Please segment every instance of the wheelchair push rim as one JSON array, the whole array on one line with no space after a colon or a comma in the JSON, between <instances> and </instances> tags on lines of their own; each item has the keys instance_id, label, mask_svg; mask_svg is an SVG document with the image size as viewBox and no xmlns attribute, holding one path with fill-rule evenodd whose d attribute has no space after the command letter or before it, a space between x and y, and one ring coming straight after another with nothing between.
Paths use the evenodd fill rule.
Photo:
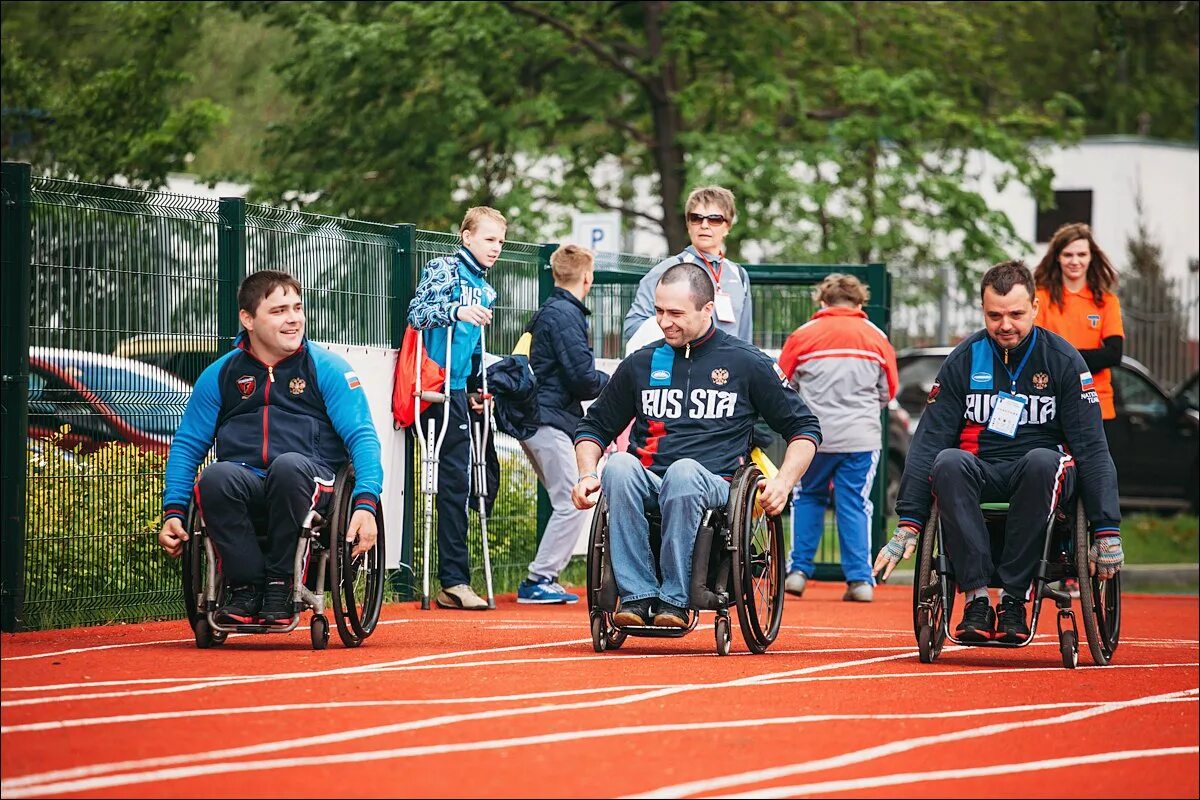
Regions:
<instances>
[{"instance_id":1,"label":"wheelchair push rim","mask_svg":"<svg viewBox=\"0 0 1200 800\"><path fill-rule=\"evenodd\" d=\"M732 533L737 539L731 562L735 597L741 630L748 648L754 653L763 653L777 637L782 619L785 570L785 553L781 518L766 514L758 503L758 482L763 476L757 467L749 465L741 468L734 478L730 500L730 525Z\"/></svg>"},{"instance_id":2,"label":"wheelchair push rim","mask_svg":"<svg viewBox=\"0 0 1200 800\"><path fill-rule=\"evenodd\" d=\"M1121 607L1120 572L1104 582L1090 573L1089 556L1091 536L1081 499L1076 505L1076 523L1074 533L1074 561L1079 590L1079 598L1087 643L1094 663L1100 667L1110 663L1119 643Z\"/></svg>"},{"instance_id":3,"label":"wheelchair push rim","mask_svg":"<svg viewBox=\"0 0 1200 800\"><path fill-rule=\"evenodd\" d=\"M918 644L920 659L923 663L931 663L939 656L947 637L949 619L953 610L955 587L949 583L949 576L941 576L937 571L937 558L940 553L940 526L936 504L931 510L930 518L919 536L917 564L913 582L913 599L914 631Z\"/></svg>"},{"instance_id":4,"label":"wheelchair push rim","mask_svg":"<svg viewBox=\"0 0 1200 800\"><path fill-rule=\"evenodd\" d=\"M328 535L330 588L335 621L340 637L345 647L356 647L372 634L380 617L385 579L384 567L385 547L385 533L382 506L375 509L377 537L375 546L365 554L352 556L355 543L346 539L353 511L351 506L354 471L352 465L347 465L336 477L333 495L336 505L332 512Z\"/></svg>"}]
</instances>

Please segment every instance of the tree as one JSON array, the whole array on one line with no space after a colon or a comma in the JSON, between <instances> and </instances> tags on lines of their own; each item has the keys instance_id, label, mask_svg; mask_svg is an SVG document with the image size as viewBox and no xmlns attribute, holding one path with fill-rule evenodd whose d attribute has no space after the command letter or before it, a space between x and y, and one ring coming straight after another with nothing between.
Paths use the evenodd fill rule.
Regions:
<instances>
[{"instance_id":1,"label":"tree","mask_svg":"<svg viewBox=\"0 0 1200 800\"><path fill-rule=\"evenodd\" d=\"M189 3L43 2L3 4L4 42L2 64L4 159L23 158L60 176L105 183L120 175L136 187L157 188L164 184L168 171L184 169L187 155L210 135L225 117L221 108L203 98L178 104L172 94L189 77L174 66L193 37L203 6Z\"/></svg>"}]
</instances>

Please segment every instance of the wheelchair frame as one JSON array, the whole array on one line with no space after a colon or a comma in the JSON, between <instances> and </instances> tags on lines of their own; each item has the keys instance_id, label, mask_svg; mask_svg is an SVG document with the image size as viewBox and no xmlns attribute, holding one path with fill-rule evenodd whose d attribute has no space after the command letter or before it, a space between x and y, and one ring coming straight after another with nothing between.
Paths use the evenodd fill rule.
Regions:
<instances>
[{"instance_id":1,"label":"wheelchair frame","mask_svg":"<svg viewBox=\"0 0 1200 800\"><path fill-rule=\"evenodd\" d=\"M1060 654L1065 668L1074 669L1078 662L1078 632L1069 592L1051 587L1051 583L1075 577L1080 589L1080 610L1090 652L1095 665L1109 665L1119 642L1120 614L1120 572L1104 582L1089 573L1088 551L1092 542L1081 498L1075 500L1073 513L1068 513L1060 506L1051 514L1046 526L1043 554L1033 576L1033 604L1029 635L1022 643L962 641L951 633L950 624L957 588L948 558L942 550L940 516L935 502L929 520L919 538L917 563L913 584L913 619L921 663L932 663L938 656L947 640L962 647L1024 648L1034 641L1043 598L1052 599L1058 609L1057 624ZM986 522L997 522L1006 518L1007 510L989 509L985 503L982 508Z\"/></svg>"},{"instance_id":2,"label":"wheelchair frame","mask_svg":"<svg viewBox=\"0 0 1200 800\"><path fill-rule=\"evenodd\" d=\"M688 627L619 626L614 622L618 593L609 551L607 498L602 496L594 514L587 553L587 596L594 651L618 650L629 636L679 638L697 628L700 610L716 610L714 633L717 654L728 655L732 646L730 606L735 606L744 640L752 654L764 653L777 637L782 618L786 552L781 519L756 510L759 480L764 476L755 464L741 466L731 481L729 501L725 507L705 511L693 551Z\"/></svg>"},{"instance_id":3,"label":"wheelchair frame","mask_svg":"<svg viewBox=\"0 0 1200 800\"><path fill-rule=\"evenodd\" d=\"M354 543L347 540L354 481L353 464L347 464L336 474L328 517L311 510L302 525L295 554L293 588L293 620L287 627L259 624L224 625L215 621L215 613L224 601L227 587L218 569L215 548L195 501L190 504L186 524L190 538L185 542L182 561L182 583L187 614L198 648L204 649L224 643L229 633L289 633L299 625L301 612L313 610L309 626L312 648L324 650L329 640L329 627L325 612L326 577L328 579L335 621L344 647L357 647L372 634L379 620L386 576L384 566L385 533L382 506L375 511L378 535L375 547L363 555L351 557ZM310 567L315 556L315 569Z\"/></svg>"}]
</instances>

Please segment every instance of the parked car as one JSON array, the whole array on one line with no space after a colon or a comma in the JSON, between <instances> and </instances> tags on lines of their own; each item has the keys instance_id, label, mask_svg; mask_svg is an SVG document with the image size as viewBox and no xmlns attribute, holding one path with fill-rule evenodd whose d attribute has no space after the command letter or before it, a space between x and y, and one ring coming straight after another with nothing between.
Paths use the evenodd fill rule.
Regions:
<instances>
[{"instance_id":1,"label":"parked car","mask_svg":"<svg viewBox=\"0 0 1200 800\"><path fill-rule=\"evenodd\" d=\"M1200 440L1200 418L1196 406L1197 376L1193 375L1173 393L1166 392L1139 361L1126 356L1118 367L1112 368L1116 419L1106 424L1111 454L1117 468L1121 505L1130 508L1197 508L1200 503L1200 471L1198 467L1198 444ZM900 388L896 399L912 418L911 427L915 430L926 404L926 399L943 361L953 347L931 347L905 350L898 354Z\"/></svg>"},{"instance_id":2,"label":"parked car","mask_svg":"<svg viewBox=\"0 0 1200 800\"><path fill-rule=\"evenodd\" d=\"M122 358L134 359L161 368L192 385L196 383L200 374L222 354L217 337L177 334L139 334L120 342L112 354Z\"/></svg>"},{"instance_id":3,"label":"parked car","mask_svg":"<svg viewBox=\"0 0 1200 800\"><path fill-rule=\"evenodd\" d=\"M30 350L29 399L29 438L44 440L69 425L68 433L58 442L61 448L89 453L112 441L129 442L146 451L166 454L191 392L189 384L159 368L136 361L104 354L68 349L36 347Z\"/></svg>"}]
</instances>

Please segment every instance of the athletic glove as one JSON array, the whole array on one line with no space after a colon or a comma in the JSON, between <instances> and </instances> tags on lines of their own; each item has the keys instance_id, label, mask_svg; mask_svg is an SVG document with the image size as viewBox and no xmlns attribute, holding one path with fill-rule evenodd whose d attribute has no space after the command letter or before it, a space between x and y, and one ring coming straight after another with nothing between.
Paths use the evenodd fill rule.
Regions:
<instances>
[{"instance_id":1,"label":"athletic glove","mask_svg":"<svg viewBox=\"0 0 1200 800\"><path fill-rule=\"evenodd\" d=\"M1106 580L1114 576L1122 568L1124 559L1120 535L1104 535L1095 537L1089 551L1089 565L1091 574L1098 576L1100 580Z\"/></svg>"},{"instance_id":2,"label":"athletic glove","mask_svg":"<svg viewBox=\"0 0 1200 800\"><path fill-rule=\"evenodd\" d=\"M884 547L879 551L873 567L873 573L877 574L883 569L883 574L879 576L881 581L886 581L900 561L909 557L913 554L917 546L919 532L915 528L905 525L898 525L894 531L892 537Z\"/></svg>"}]
</instances>

